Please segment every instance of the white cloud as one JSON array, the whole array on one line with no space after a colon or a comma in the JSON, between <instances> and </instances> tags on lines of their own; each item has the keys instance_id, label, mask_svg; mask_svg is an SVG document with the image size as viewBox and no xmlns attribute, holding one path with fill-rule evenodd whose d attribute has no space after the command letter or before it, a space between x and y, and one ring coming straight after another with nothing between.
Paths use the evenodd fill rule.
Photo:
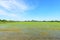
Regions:
<instances>
[{"instance_id":1,"label":"white cloud","mask_svg":"<svg viewBox=\"0 0 60 40\"><path fill-rule=\"evenodd\" d=\"M10 17L18 17L18 15L13 13L8 13L2 10L0 10L0 15Z\"/></svg>"},{"instance_id":2,"label":"white cloud","mask_svg":"<svg viewBox=\"0 0 60 40\"><path fill-rule=\"evenodd\" d=\"M4 12L6 11L0 10L0 15L8 15Z\"/></svg>"},{"instance_id":3,"label":"white cloud","mask_svg":"<svg viewBox=\"0 0 60 40\"><path fill-rule=\"evenodd\" d=\"M19 0L19 2L17 0L0 0L0 6L4 8L2 10L0 9L0 15L2 15L2 16L7 16L7 17L10 17L14 19L15 18L16 19L17 18L17 19L22 19L24 17L24 14L25 12L23 12L29 10L29 9L33 9L34 7L31 8L31 6L28 5L23 0ZM22 15L21 13L23 13ZM9 10L7 11L7 10ZM8 11L10 11L8 12ZM17 14L17 13L19 13ZM18 15L18 14L20 14ZM5 9L6 9L6 10Z\"/></svg>"},{"instance_id":4,"label":"white cloud","mask_svg":"<svg viewBox=\"0 0 60 40\"><path fill-rule=\"evenodd\" d=\"M25 2L23 0L19 0L19 2L17 0L0 0L0 5L1 7L5 8L5 9L0 9L0 15L2 15L2 16L7 16L12 18L13 17L13 18L18 18L19 19L19 17L21 17L21 13L24 13L24 11L26 11L28 9L28 5L25 4ZM7 12L6 10L10 11L10 12ZM7 9L5 10L5 9ZM18 14L17 14L18 13ZM19 13L20 13L20 14ZM19 14L19 15L18 14Z\"/></svg>"},{"instance_id":5,"label":"white cloud","mask_svg":"<svg viewBox=\"0 0 60 40\"><path fill-rule=\"evenodd\" d=\"M10 9L11 9L10 5L9 5L8 1L6 1L0 0L0 6L1 6L9 10Z\"/></svg>"},{"instance_id":6,"label":"white cloud","mask_svg":"<svg viewBox=\"0 0 60 40\"><path fill-rule=\"evenodd\" d=\"M0 0L0 6L1 6L8 10L17 9L15 8L22 10L20 11L24 11L28 9L28 7L24 2L24 1L17 2L17 0Z\"/></svg>"},{"instance_id":7,"label":"white cloud","mask_svg":"<svg viewBox=\"0 0 60 40\"><path fill-rule=\"evenodd\" d=\"M25 10L29 7L22 1L19 2L19 3L14 0L15 1L12 1L14 5L21 9L21 10Z\"/></svg>"}]
</instances>

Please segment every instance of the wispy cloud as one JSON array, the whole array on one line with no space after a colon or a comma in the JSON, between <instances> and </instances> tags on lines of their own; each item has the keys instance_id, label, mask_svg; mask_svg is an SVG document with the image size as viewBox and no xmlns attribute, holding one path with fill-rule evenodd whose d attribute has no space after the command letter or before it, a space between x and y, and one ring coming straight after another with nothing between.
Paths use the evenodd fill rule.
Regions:
<instances>
[{"instance_id":1,"label":"wispy cloud","mask_svg":"<svg viewBox=\"0 0 60 40\"><path fill-rule=\"evenodd\" d=\"M9 13L9 14L6 12L2 10L0 10L0 15L10 17L18 17L18 15L13 13Z\"/></svg>"},{"instance_id":2,"label":"wispy cloud","mask_svg":"<svg viewBox=\"0 0 60 40\"><path fill-rule=\"evenodd\" d=\"M4 8L2 9L0 9L0 15L9 17L13 18L17 19L16 18L20 19L24 17L24 15L25 11L33 9L34 7L28 4L23 0L18 0L20 1L16 0L0 0L0 7Z\"/></svg>"},{"instance_id":3,"label":"wispy cloud","mask_svg":"<svg viewBox=\"0 0 60 40\"><path fill-rule=\"evenodd\" d=\"M4 9L0 9L0 15L10 17L12 18L12 17L15 17L13 18L14 19L14 18L19 18L21 16L21 13L22 13L28 9L28 7L23 0L19 0L19 2L17 0L0 0L0 6L3 7ZM7 9L8 11L6 11ZM8 12L8 11L10 11ZM4 10L5 9L5 10ZM18 15L19 14L19 15Z\"/></svg>"},{"instance_id":4,"label":"wispy cloud","mask_svg":"<svg viewBox=\"0 0 60 40\"><path fill-rule=\"evenodd\" d=\"M24 11L28 9L28 7L24 2L24 1L17 2L17 0L0 0L0 6L1 6L8 10L11 10L16 9L14 10L19 9L21 10L19 11Z\"/></svg>"}]
</instances>

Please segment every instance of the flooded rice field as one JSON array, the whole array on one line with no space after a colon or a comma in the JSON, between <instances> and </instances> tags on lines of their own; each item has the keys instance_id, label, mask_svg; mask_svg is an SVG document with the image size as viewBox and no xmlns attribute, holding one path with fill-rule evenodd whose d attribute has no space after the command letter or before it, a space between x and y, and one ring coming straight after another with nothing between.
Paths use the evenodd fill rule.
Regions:
<instances>
[{"instance_id":1,"label":"flooded rice field","mask_svg":"<svg viewBox=\"0 0 60 40\"><path fill-rule=\"evenodd\" d=\"M12 30L12 29L11 30L10 29L8 31L0 31L0 40L60 40L60 30L40 30L40 29L37 29L35 28L35 29L21 29L21 30L17 31L16 30ZM11 31L12 30L12 31Z\"/></svg>"},{"instance_id":2,"label":"flooded rice field","mask_svg":"<svg viewBox=\"0 0 60 40\"><path fill-rule=\"evenodd\" d=\"M9 24L11 23L7 24L3 24L1 25L0 23L0 40L60 40L60 24L59 26L60 23L37 23L33 22L35 23L13 23ZM57 25L56 26L56 24L57 24ZM53 30L52 31L52 29L53 29Z\"/></svg>"}]
</instances>

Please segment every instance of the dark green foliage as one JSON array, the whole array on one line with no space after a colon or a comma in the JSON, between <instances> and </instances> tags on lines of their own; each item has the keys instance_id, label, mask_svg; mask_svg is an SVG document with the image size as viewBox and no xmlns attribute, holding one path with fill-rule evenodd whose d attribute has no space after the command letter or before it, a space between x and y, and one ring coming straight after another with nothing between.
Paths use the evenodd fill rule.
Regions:
<instances>
[{"instance_id":1,"label":"dark green foliage","mask_svg":"<svg viewBox=\"0 0 60 40\"><path fill-rule=\"evenodd\" d=\"M0 20L0 22L7 22L7 20Z\"/></svg>"},{"instance_id":2,"label":"dark green foliage","mask_svg":"<svg viewBox=\"0 0 60 40\"><path fill-rule=\"evenodd\" d=\"M47 21L43 20L44 21L33 20L29 20L25 21L27 20L23 21L17 21L11 20L7 21L9 20L3 20L5 19L1 20L0 18L0 22L5 22L3 23L8 22L60 22L60 21L56 20Z\"/></svg>"},{"instance_id":3,"label":"dark green foliage","mask_svg":"<svg viewBox=\"0 0 60 40\"><path fill-rule=\"evenodd\" d=\"M7 21L9 20L3 20L5 19L1 20L0 18L0 22L6 23L9 22L16 22L11 20Z\"/></svg>"},{"instance_id":4,"label":"dark green foliage","mask_svg":"<svg viewBox=\"0 0 60 40\"><path fill-rule=\"evenodd\" d=\"M27 22L60 22L60 21L56 20L47 21L43 20L43 21L34 20L28 21L30 20L26 21L23 22Z\"/></svg>"}]
</instances>

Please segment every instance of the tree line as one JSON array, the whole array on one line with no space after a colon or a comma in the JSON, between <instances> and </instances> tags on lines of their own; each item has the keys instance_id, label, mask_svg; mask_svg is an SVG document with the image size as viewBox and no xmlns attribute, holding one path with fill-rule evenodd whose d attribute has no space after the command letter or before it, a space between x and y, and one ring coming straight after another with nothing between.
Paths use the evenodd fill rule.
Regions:
<instances>
[{"instance_id":1,"label":"tree line","mask_svg":"<svg viewBox=\"0 0 60 40\"><path fill-rule=\"evenodd\" d=\"M60 21L57 20L53 21L55 20L47 21L43 20L43 21L31 20L25 21L27 20L23 21L19 21L9 20L10 21L6 20L1 20L0 18L0 22L60 22Z\"/></svg>"},{"instance_id":2,"label":"tree line","mask_svg":"<svg viewBox=\"0 0 60 40\"><path fill-rule=\"evenodd\" d=\"M0 22L16 22L11 20L4 20L6 19L1 20L0 18Z\"/></svg>"},{"instance_id":3,"label":"tree line","mask_svg":"<svg viewBox=\"0 0 60 40\"><path fill-rule=\"evenodd\" d=\"M60 21L56 20L52 20L48 21L45 20L41 21L33 20L29 21L30 20L24 22L60 22Z\"/></svg>"}]
</instances>

